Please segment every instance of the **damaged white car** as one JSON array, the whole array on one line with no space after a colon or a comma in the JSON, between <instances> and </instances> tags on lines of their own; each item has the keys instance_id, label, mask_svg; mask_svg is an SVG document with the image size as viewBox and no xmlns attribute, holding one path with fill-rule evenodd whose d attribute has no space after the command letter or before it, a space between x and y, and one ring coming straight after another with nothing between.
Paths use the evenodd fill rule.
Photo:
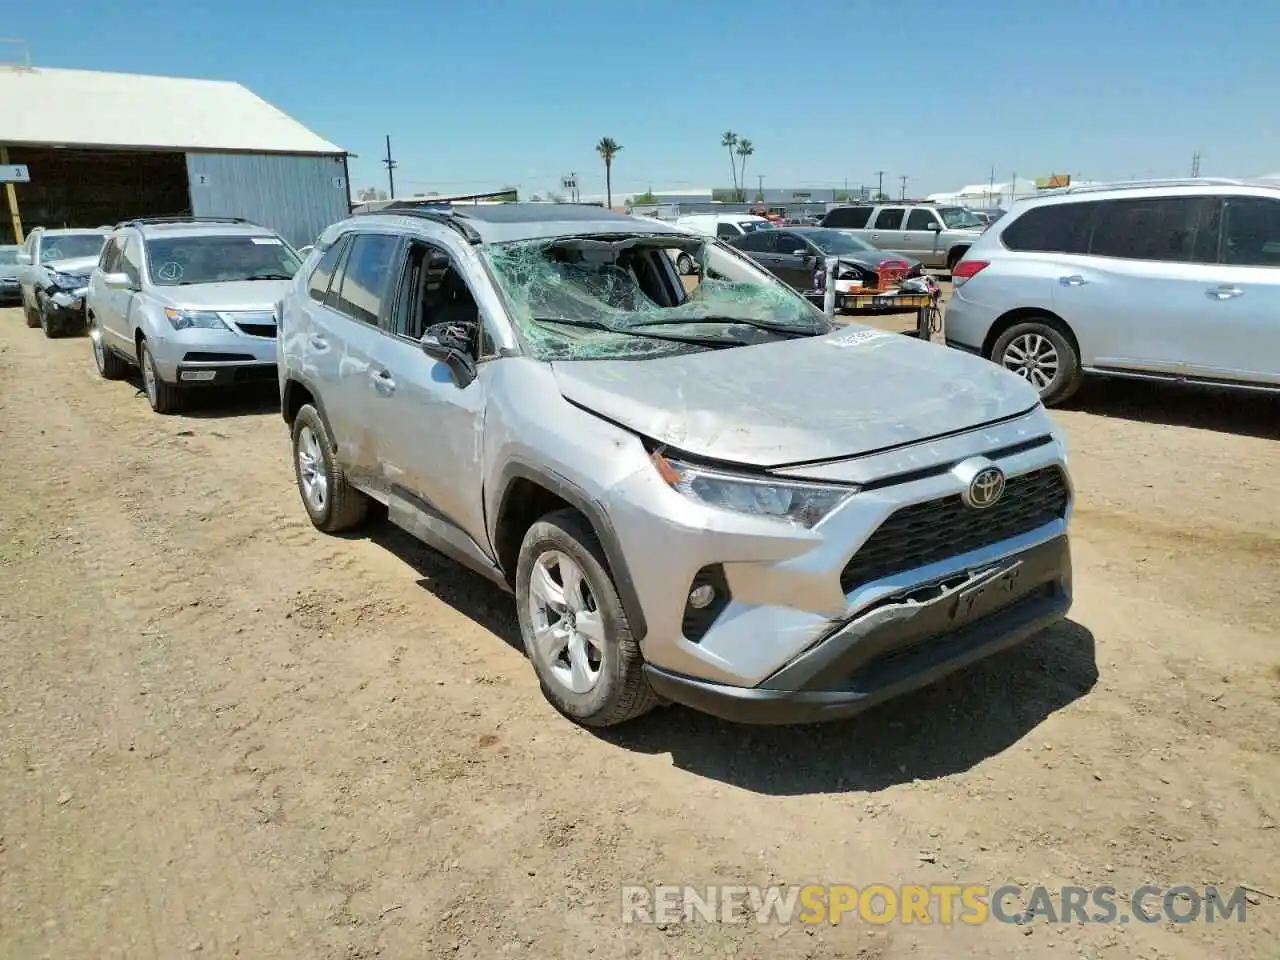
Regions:
<instances>
[{"instance_id":1,"label":"damaged white car","mask_svg":"<svg viewBox=\"0 0 1280 960\"><path fill-rule=\"evenodd\" d=\"M392 522L514 592L525 649L550 702L576 722L599 727L629 720L662 702L677 702L743 722L780 723L845 717L1027 639L1066 616L1072 595L1067 526L1073 498L1062 439L1027 383L985 361L909 338L833 322L784 284L720 242L594 208L510 204L353 217L324 232L280 307L279 370L301 501L316 527L334 532L360 525L374 502L384 505ZM687 293L666 251L684 250L701 265L701 283Z\"/></svg>"}]
</instances>

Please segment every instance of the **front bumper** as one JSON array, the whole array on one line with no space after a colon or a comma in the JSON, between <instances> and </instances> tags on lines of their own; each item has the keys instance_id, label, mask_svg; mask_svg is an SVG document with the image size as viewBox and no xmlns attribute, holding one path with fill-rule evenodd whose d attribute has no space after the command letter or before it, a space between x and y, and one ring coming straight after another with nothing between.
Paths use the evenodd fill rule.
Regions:
<instances>
[{"instance_id":1,"label":"front bumper","mask_svg":"<svg viewBox=\"0 0 1280 960\"><path fill-rule=\"evenodd\" d=\"M148 340L160 377L166 381L186 386L219 385L254 382L274 382L276 378L276 341L274 336L250 336L235 330L188 329L180 331L167 331L163 335L149 336Z\"/></svg>"},{"instance_id":2,"label":"front bumper","mask_svg":"<svg viewBox=\"0 0 1280 960\"><path fill-rule=\"evenodd\" d=\"M19 283L16 279L0 278L0 300L8 301L20 299L21 295Z\"/></svg>"},{"instance_id":3,"label":"front bumper","mask_svg":"<svg viewBox=\"0 0 1280 960\"><path fill-rule=\"evenodd\" d=\"M761 724L805 723L846 718L892 698L931 684L951 673L1026 640L1065 618L1071 602L1071 566L1068 539L1063 535L989 566L901 592L837 626L830 634L756 687L742 687L702 680L646 665L647 680L661 697L733 722Z\"/></svg>"},{"instance_id":4,"label":"front bumper","mask_svg":"<svg viewBox=\"0 0 1280 960\"><path fill-rule=\"evenodd\" d=\"M42 308L48 312L50 319L57 323L83 323L85 318L85 296L87 292L83 287L74 291L58 290L43 295L42 302Z\"/></svg>"}]
</instances>

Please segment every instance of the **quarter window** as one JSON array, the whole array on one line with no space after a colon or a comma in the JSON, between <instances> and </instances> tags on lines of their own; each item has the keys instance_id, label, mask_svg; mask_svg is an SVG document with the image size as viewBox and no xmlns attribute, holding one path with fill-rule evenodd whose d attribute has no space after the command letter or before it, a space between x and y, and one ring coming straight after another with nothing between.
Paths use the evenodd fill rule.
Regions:
<instances>
[{"instance_id":1,"label":"quarter window","mask_svg":"<svg viewBox=\"0 0 1280 960\"><path fill-rule=\"evenodd\" d=\"M1089 250L1092 255L1163 262L1216 262L1220 203L1217 198L1188 196L1126 199L1099 202L1095 217Z\"/></svg>"},{"instance_id":2,"label":"quarter window","mask_svg":"<svg viewBox=\"0 0 1280 960\"><path fill-rule=\"evenodd\" d=\"M873 229L893 230L901 228L904 217L905 210L901 208L884 208L879 211Z\"/></svg>"},{"instance_id":3,"label":"quarter window","mask_svg":"<svg viewBox=\"0 0 1280 960\"><path fill-rule=\"evenodd\" d=\"M358 234L353 238L350 254L342 271L341 284L334 307L354 319L373 325L378 324L399 241L398 237L385 234Z\"/></svg>"},{"instance_id":4,"label":"quarter window","mask_svg":"<svg viewBox=\"0 0 1280 960\"><path fill-rule=\"evenodd\" d=\"M343 236L338 239L323 255L311 275L309 286L309 294L312 299L321 303L325 302L332 278L335 272L342 253L346 246L347 237Z\"/></svg>"},{"instance_id":5,"label":"quarter window","mask_svg":"<svg viewBox=\"0 0 1280 960\"><path fill-rule=\"evenodd\" d=\"M905 229L911 231L929 231L937 221L936 216L932 210L917 208L910 212Z\"/></svg>"},{"instance_id":6,"label":"quarter window","mask_svg":"<svg viewBox=\"0 0 1280 960\"><path fill-rule=\"evenodd\" d=\"M1003 230L1000 240L1007 249L1022 252L1052 252L1072 254L1084 254L1089 250L1091 215L1097 204L1083 203L1066 203L1040 206L1027 211L1015 219Z\"/></svg>"},{"instance_id":7,"label":"quarter window","mask_svg":"<svg viewBox=\"0 0 1280 960\"><path fill-rule=\"evenodd\" d=\"M1223 232L1223 263L1244 266L1280 266L1280 202L1260 197L1231 197L1226 200L1225 228Z\"/></svg>"},{"instance_id":8,"label":"quarter window","mask_svg":"<svg viewBox=\"0 0 1280 960\"><path fill-rule=\"evenodd\" d=\"M855 206L834 209L825 216L822 222L823 227L847 229L860 229L866 226L873 208L866 206Z\"/></svg>"}]
</instances>

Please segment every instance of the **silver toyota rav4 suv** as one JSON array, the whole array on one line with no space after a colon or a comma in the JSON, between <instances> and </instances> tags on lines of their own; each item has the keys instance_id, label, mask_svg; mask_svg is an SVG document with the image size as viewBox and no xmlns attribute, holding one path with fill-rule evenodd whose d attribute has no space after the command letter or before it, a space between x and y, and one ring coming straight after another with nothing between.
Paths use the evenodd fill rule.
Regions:
<instances>
[{"instance_id":1,"label":"silver toyota rav4 suv","mask_svg":"<svg viewBox=\"0 0 1280 960\"><path fill-rule=\"evenodd\" d=\"M376 501L392 522L514 592L525 647L548 699L568 717L593 727L619 723L672 700L736 721L781 723L847 716L1021 641L1064 617L1072 595L1067 526L1072 499L1062 438L1026 381L975 357L853 325L840 327L744 256L715 240L590 207L511 204L356 216L326 230L283 301L278 345L283 414L292 431L296 475L303 505L317 528L333 532L357 526ZM665 250L686 249L701 266L699 283L688 293Z\"/></svg>"},{"instance_id":2,"label":"silver toyota rav4 suv","mask_svg":"<svg viewBox=\"0 0 1280 960\"><path fill-rule=\"evenodd\" d=\"M250 382L273 382L276 378L276 305L301 262L284 239L264 228L240 219L176 217L127 221L116 226L90 279L86 301L87 318L96 366L105 379L119 379L132 365L140 368L149 405L159 414L179 411L188 388Z\"/></svg>"}]
</instances>

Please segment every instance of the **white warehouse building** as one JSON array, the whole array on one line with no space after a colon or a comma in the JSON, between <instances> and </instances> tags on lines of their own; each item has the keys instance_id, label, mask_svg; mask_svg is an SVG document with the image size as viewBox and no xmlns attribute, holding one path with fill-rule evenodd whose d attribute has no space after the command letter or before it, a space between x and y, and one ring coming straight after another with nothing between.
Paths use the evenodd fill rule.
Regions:
<instances>
[{"instance_id":1,"label":"white warehouse building","mask_svg":"<svg viewBox=\"0 0 1280 960\"><path fill-rule=\"evenodd\" d=\"M5 228L2 242L33 227L98 226L143 216L236 216L275 230L296 246L310 243L326 227L350 214L346 151L315 134L237 82L175 78L5 65L0 66L0 164L25 165L30 181L15 184L16 212L0 199Z\"/></svg>"}]
</instances>

